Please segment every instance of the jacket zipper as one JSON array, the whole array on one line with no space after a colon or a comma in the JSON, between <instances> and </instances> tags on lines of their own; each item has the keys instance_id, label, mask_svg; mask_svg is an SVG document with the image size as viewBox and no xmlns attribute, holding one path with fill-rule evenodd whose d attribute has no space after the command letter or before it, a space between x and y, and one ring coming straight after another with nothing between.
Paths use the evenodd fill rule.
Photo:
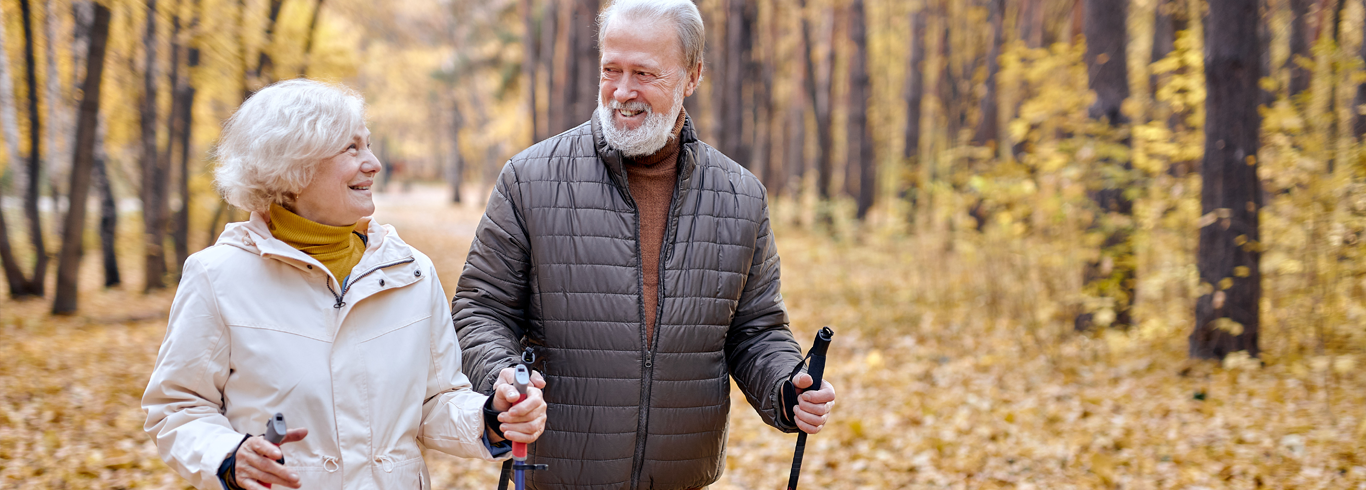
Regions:
<instances>
[{"instance_id":1,"label":"jacket zipper","mask_svg":"<svg viewBox=\"0 0 1366 490\"><path fill-rule=\"evenodd\" d=\"M676 232L677 213L674 206L678 203L683 182L680 176L674 188L670 203L670 209L665 236L667 250L662 250L659 257L657 297L655 316L655 331L653 336L644 343L644 367L642 371L641 401L639 407L639 417L631 483L631 488L638 488L643 469L645 444L647 434L649 401L652 389L653 360L659 337L659 330L665 298L664 276L667 260L672 254L674 240L669 238ZM637 257L641 257L640 232L640 209L633 205L636 222L635 236ZM643 291L643 261L638 272L640 287ZM689 154L685 145L679 158Z\"/></svg>"},{"instance_id":2,"label":"jacket zipper","mask_svg":"<svg viewBox=\"0 0 1366 490\"><path fill-rule=\"evenodd\" d=\"M328 278L327 285L330 293L335 297L336 301L333 306L336 310L346 306L344 296L355 283L366 276L381 269L398 265L414 262L414 258L410 257L406 259L380 265L368 270L356 277L343 288L339 295L332 286L332 277Z\"/></svg>"}]
</instances>

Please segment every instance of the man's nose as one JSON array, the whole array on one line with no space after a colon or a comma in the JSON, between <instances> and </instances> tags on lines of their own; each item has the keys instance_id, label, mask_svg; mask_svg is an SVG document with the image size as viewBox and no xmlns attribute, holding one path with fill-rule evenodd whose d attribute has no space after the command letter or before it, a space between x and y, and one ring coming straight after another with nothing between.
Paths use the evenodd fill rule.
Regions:
<instances>
[{"instance_id":1,"label":"man's nose","mask_svg":"<svg viewBox=\"0 0 1366 490\"><path fill-rule=\"evenodd\" d=\"M619 102L627 102L636 98L637 94L637 89L629 76L624 76L614 82L613 91L613 97Z\"/></svg>"}]
</instances>

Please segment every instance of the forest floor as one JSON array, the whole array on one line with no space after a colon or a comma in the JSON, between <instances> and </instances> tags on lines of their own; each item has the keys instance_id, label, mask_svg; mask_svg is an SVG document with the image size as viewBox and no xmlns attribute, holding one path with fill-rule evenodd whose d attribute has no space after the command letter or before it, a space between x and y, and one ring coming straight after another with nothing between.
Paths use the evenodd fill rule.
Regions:
<instances>
[{"instance_id":1,"label":"forest floor","mask_svg":"<svg viewBox=\"0 0 1366 490\"><path fill-rule=\"evenodd\" d=\"M968 256L930 260L915 237L868 236L858 240L835 240L785 223L774 216L783 264L783 291L797 339L806 347L822 324L836 328L826 375L840 396L826 430L808 440L802 488L860 489L929 488L1366 488L1366 378L1352 355L1233 357L1221 364L1186 360L1185 325L1160 321L1127 331L1063 334L1071 325L1023 328L990 307L992 290L973 290L967 276L1000 274ZM97 254L86 253L79 315L49 317L50 302L0 300L0 488L183 488L185 483L162 463L145 432L139 402L162 339L173 290L141 294L140 259L131 245L123 257L124 287L101 289ZM453 291L484 201L450 206L442 189L418 186L409 192L377 195L378 220L394 224L405 240L433 257L448 293ZM765 427L737 390L733 394L726 473L713 490L785 488L794 438ZM499 466L432 453L428 455L434 488L493 488ZM136 241L136 231L124 230L125 242Z\"/></svg>"}]
</instances>

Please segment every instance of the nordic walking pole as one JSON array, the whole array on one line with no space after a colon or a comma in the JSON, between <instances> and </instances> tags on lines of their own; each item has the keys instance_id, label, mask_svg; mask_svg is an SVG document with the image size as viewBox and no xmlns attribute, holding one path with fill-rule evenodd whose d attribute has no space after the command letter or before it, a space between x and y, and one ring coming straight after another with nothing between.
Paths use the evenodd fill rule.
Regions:
<instances>
[{"instance_id":1,"label":"nordic walking pole","mask_svg":"<svg viewBox=\"0 0 1366 490\"><path fill-rule=\"evenodd\" d=\"M834 332L827 326L822 328L816 335L813 345L807 356L809 358L808 373L812 379L812 383L809 389L816 390L821 389L823 371L825 364L826 353ZM808 433L800 430L796 444L788 486L788 490L796 490L798 482ZM795 405L797 400L784 401ZM794 370L793 376L799 372Z\"/></svg>"},{"instance_id":2,"label":"nordic walking pole","mask_svg":"<svg viewBox=\"0 0 1366 490\"><path fill-rule=\"evenodd\" d=\"M543 470L548 469L548 465L542 464L526 464L527 456L527 443L512 442L512 460L506 461L502 468L502 473L499 479L499 490L505 490L509 471L512 470L515 490L525 490L525 472L531 470ZM534 363L535 356L529 347L523 354L522 363L515 366L514 385L520 395L517 401L519 403L528 397L528 388L531 384L529 365Z\"/></svg>"},{"instance_id":3,"label":"nordic walking pole","mask_svg":"<svg viewBox=\"0 0 1366 490\"><path fill-rule=\"evenodd\" d=\"M282 413L276 413L267 423L267 427L266 432L263 437L266 441L277 446L280 446L285 437L287 430L287 426L284 417ZM285 464L284 458L282 453L281 458L275 461L281 465ZM271 488L271 483L260 483L267 488Z\"/></svg>"}]
</instances>

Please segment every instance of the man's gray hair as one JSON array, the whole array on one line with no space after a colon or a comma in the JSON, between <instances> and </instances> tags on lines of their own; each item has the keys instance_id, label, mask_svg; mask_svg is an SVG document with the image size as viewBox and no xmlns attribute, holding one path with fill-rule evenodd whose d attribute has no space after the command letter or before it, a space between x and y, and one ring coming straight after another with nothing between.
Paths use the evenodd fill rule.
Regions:
<instances>
[{"instance_id":1,"label":"man's gray hair","mask_svg":"<svg viewBox=\"0 0 1366 490\"><path fill-rule=\"evenodd\" d=\"M271 203L288 206L313 179L319 163L344 151L355 132L364 127L364 100L358 93L346 87L305 79L294 79L273 84L252 95L227 121L213 154L216 160L215 185L229 204L248 211L267 212Z\"/></svg>"},{"instance_id":2,"label":"man's gray hair","mask_svg":"<svg viewBox=\"0 0 1366 490\"><path fill-rule=\"evenodd\" d=\"M690 70L702 62L705 45L705 32L701 14L691 0L615 0L598 15L599 37L599 50L606 30L610 23L615 20L669 20L675 26L682 51L685 70Z\"/></svg>"}]
</instances>

